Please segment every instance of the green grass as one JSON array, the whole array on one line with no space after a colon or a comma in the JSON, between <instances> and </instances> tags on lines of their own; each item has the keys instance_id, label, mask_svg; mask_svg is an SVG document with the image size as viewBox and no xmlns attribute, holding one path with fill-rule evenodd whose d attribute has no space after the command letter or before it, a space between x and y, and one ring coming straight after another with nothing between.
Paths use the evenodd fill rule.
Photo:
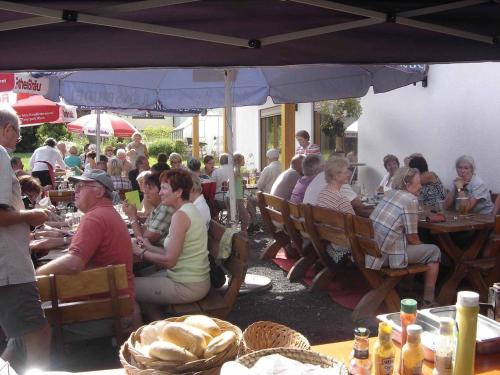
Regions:
<instances>
[{"instance_id":1,"label":"green grass","mask_svg":"<svg viewBox=\"0 0 500 375\"><path fill-rule=\"evenodd\" d=\"M31 172L31 168L29 164L29 159L31 158L32 154L33 153L13 153L12 156L20 157L22 161L24 166L24 170L29 172L30 170Z\"/></svg>"}]
</instances>

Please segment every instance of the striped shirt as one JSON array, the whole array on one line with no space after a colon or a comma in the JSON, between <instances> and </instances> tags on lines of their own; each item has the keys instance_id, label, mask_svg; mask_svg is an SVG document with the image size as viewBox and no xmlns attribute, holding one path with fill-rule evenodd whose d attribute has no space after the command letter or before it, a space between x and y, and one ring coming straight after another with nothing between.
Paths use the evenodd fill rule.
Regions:
<instances>
[{"instance_id":1,"label":"striped shirt","mask_svg":"<svg viewBox=\"0 0 500 375\"><path fill-rule=\"evenodd\" d=\"M319 145L313 144L311 143L306 147L305 148L299 145L296 149L296 155L302 155L317 154L321 154L320 147Z\"/></svg>"},{"instance_id":2,"label":"striped shirt","mask_svg":"<svg viewBox=\"0 0 500 375\"><path fill-rule=\"evenodd\" d=\"M372 220L375 234L375 239L379 246L382 254L381 258L375 258L369 255L365 255L365 267L377 270L381 268L388 258L389 268L402 268L406 267L408 263L406 235L418 233L418 201L416 196L406 191L400 190L390 190L383 198L371 214L370 219Z\"/></svg>"},{"instance_id":3,"label":"striped shirt","mask_svg":"<svg viewBox=\"0 0 500 375\"><path fill-rule=\"evenodd\" d=\"M323 207L329 208L336 211L350 214L355 215L353 208L349 200L342 194L338 191L332 191L326 187L321 190L318 196L316 203L316 205Z\"/></svg>"}]
</instances>

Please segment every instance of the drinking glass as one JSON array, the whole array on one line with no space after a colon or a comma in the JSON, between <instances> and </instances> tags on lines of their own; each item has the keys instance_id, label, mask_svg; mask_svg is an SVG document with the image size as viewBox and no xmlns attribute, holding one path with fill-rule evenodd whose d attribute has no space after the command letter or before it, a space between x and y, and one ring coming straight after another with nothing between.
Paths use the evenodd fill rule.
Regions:
<instances>
[{"instance_id":1,"label":"drinking glass","mask_svg":"<svg viewBox=\"0 0 500 375\"><path fill-rule=\"evenodd\" d=\"M468 198L466 197L457 197L457 203L458 211L459 215L463 215L467 214L467 206Z\"/></svg>"}]
</instances>

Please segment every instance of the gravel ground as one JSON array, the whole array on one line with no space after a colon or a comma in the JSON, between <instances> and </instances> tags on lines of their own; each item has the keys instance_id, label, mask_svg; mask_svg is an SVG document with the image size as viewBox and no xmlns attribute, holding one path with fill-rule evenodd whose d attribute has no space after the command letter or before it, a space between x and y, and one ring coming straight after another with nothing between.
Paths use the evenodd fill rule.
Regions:
<instances>
[{"instance_id":1,"label":"gravel ground","mask_svg":"<svg viewBox=\"0 0 500 375\"><path fill-rule=\"evenodd\" d=\"M240 295L228 319L232 323L237 325L243 330L251 323L262 320L278 322L296 330L304 335L312 345L348 340L352 339L354 326L351 320L351 311L346 309L332 301L326 292L308 292L302 283L291 283L286 277L286 273L271 261L267 260L261 261L259 257L261 253L272 240L263 230L251 235L250 256L248 273L266 276L272 280L272 289L263 292ZM117 348L112 346L109 338L71 345L66 352L55 357L53 361L55 369L69 371L86 371L119 367ZM372 332L376 334L376 321L370 320L362 324L369 327Z\"/></svg>"}]
</instances>

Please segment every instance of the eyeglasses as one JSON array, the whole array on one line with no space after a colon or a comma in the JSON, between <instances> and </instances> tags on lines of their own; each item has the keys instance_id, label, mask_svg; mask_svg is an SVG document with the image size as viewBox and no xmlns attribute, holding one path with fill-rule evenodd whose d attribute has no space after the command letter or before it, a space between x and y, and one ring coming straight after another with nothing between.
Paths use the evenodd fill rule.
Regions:
<instances>
[{"instance_id":1,"label":"eyeglasses","mask_svg":"<svg viewBox=\"0 0 500 375\"><path fill-rule=\"evenodd\" d=\"M461 166L457 166L456 169L459 170L469 170L473 169L471 167Z\"/></svg>"},{"instance_id":2,"label":"eyeglasses","mask_svg":"<svg viewBox=\"0 0 500 375\"><path fill-rule=\"evenodd\" d=\"M76 183L74 187L75 192L78 192L85 188L98 188L101 186L94 185L83 183Z\"/></svg>"}]
</instances>

